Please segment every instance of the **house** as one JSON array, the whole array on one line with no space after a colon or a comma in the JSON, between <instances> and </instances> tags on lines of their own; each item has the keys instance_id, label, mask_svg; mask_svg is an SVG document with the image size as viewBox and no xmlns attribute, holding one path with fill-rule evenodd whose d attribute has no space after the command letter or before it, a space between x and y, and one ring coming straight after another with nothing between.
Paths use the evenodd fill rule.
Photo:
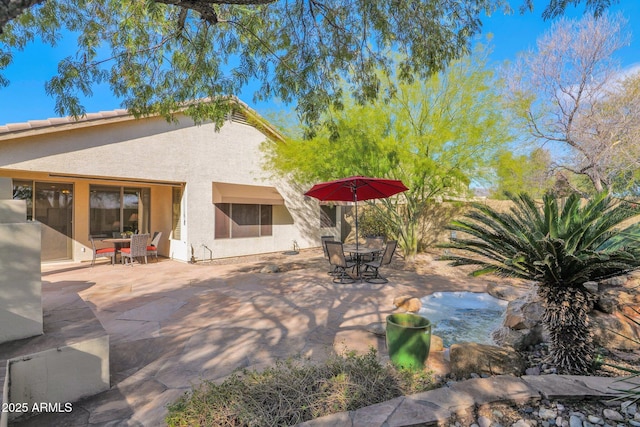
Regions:
<instances>
[{"instance_id":1,"label":"house","mask_svg":"<svg viewBox=\"0 0 640 427\"><path fill-rule=\"evenodd\" d=\"M42 261L86 261L92 258L90 237L112 237L126 231L146 233L162 232L159 255L185 262L290 250L296 245L300 248L320 246L320 235L341 235L340 207L320 206L316 201L302 196L306 188L272 177L263 167L260 145L266 140L284 143L277 131L244 104L238 102L239 107L217 131L213 123L195 124L187 116L177 116L177 123L171 123L160 117L135 118L125 110L119 110L89 114L79 120L59 118L0 126L0 177L11 178L14 199L27 200L27 219L39 221L42 231Z\"/></svg>"}]
</instances>

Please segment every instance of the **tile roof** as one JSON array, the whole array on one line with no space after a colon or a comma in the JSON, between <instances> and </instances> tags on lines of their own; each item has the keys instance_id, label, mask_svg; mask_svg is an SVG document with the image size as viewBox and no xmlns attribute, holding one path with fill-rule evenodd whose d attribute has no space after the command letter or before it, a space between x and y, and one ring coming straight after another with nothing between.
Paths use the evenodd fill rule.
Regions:
<instances>
[{"instance_id":1,"label":"tile roof","mask_svg":"<svg viewBox=\"0 0 640 427\"><path fill-rule=\"evenodd\" d=\"M117 109L110 111L103 111L95 113L88 113L82 117L77 119L70 117L60 117L41 120L31 120L26 122L16 123L11 123L4 125L0 125L0 139L7 139L1 137L6 136L16 137L23 133L27 134L40 133L39 131L53 131L58 128L62 128L66 129L71 126L77 127L79 125L86 125L97 124L94 122L117 118L122 119L133 119L133 116L126 109Z\"/></svg>"},{"instance_id":2,"label":"tile roof","mask_svg":"<svg viewBox=\"0 0 640 427\"><path fill-rule=\"evenodd\" d=\"M94 126L111 122L116 122L136 119L127 109L116 109L109 111L102 111L95 113L88 113L77 119L70 117L63 117L51 118L43 120L32 120L20 123L11 123L4 125L0 125L0 141L19 138L29 136L67 130L74 128ZM241 100L234 98L234 102L239 106L244 114L239 114L235 111L228 119L257 128L271 137L279 140L283 140L282 135L268 122ZM201 100L193 102L202 102L207 100Z\"/></svg>"}]
</instances>

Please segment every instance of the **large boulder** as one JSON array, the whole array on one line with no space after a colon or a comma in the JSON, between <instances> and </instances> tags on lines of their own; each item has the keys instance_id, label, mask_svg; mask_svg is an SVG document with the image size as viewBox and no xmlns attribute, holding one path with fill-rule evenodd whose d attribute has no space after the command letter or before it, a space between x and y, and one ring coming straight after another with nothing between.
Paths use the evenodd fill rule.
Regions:
<instances>
[{"instance_id":1,"label":"large boulder","mask_svg":"<svg viewBox=\"0 0 640 427\"><path fill-rule=\"evenodd\" d=\"M542 326L542 316L544 312L544 308L534 288L525 293L520 297L509 302L506 311L502 327L494 331L492 335L493 339L497 344L519 350L525 350L529 347L538 344L544 340L544 330Z\"/></svg>"},{"instance_id":2,"label":"large boulder","mask_svg":"<svg viewBox=\"0 0 640 427\"><path fill-rule=\"evenodd\" d=\"M637 305L639 295L623 288L611 288L609 289L605 289L601 291L596 295L595 308L605 313L612 313L623 308L624 306Z\"/></svg>"},{"instance_id":3,"label":"large boulder","mask_svg":"<svg viewBox=\"0 0 640 427\"><path fill-rule=\"evenodd\" d=\"M451 372L456 378L466 378L472 373L494 375L514 375L519 376L524 373L526 366L524 359L512 348L495 346L475 343L458 343L451 346L449 353Z\"/></svg>"},{"instance_id":4,"label":"large boulder","mask_svg":"<svg viewBox=\"0 0 640 427\"><path fill-rule=\"evenodd\" d=\"M635 272L629 275L614 277L598 282L585 282L585 287L594 297L594 308L589 314L594 341L598 345L609 349L632 350L640 349L640 326L635 322L640 322L640 291L640 273ZM525 350L529 347L548 340L548 335L542 325L542 318L544 311L544 306L537 295L537 290L534 285L532 290L521 297L509 302L505 315L503 326L493 333L494 341L500 345L513 347L518 350Z\"/></svg>"},{"instance_id":5,"label":"large boulder","mask_svg":"<svg viewBox=\"0 0 640 427\"><path fill-rule=\"evenodd\" d=\"M504 326L516 330L531 329L540 324L544 311L542 303L534 290L528 292L521 297L514 300L510 301L507 307L505 315Z\"/></svg>"},{"instance_id":6,"label":"large boulder","mask_svg":"<svg viewBox=\"0 0 640 427\"><path fill-rule=\"evenodd\" d=\"M630 350L636 350L640 349L640 327L626 317L624 312L617 311L614 313L606 313L594 311L590 314L591 326L591 330L593 334L594 343L599 346L611 349Z\"/></svg>"},{"instance_id":7,"label":"large boulder","mask_svg":"<svg viewBox=\"0 0 640 427\"><path fill-rule=\"evenodd\" d=\"M523 296L528 290L522 288L507 284L500 284L492 282L488 284L486 292L495 298L506 301L512 301Z\"/></svg>"},{"instance_id":8,"label":"large boulder","mask_svg":"<svg viewBox=\"0 0 640 427\"><path fill-rule=\"evenodd\" d=\"M403 310L407 312L416 312L420 310L422 306L420 299L413 297L404 295L394 298L393 305L398 309Z\"/></svg>"},{"instance_id":9,"label":"large boulder","mask_svg":"<svg viewBox=\"0 0 640 427\"><path fill-rule=\"evenodd\" d=\"M517 330L504 326L493 331L492 336L493 339L496 344L507 347L511 347L519 351L523 351L542 342L546 341L544 331L542 324L539 324L529 329L521 329Z\"/></svg>"},{"instance_id":10,"label":"large boulder","mask_svg":"<svg viewBox=\"0 0 640 427\"><path fill-rule=\"evenodd\" d=\"M430 351L435 352L445 351L444 350L444 346L443 339L440 337L436 335L432 334L431 336L430 345Z\"/></svg>"}]
</instances>

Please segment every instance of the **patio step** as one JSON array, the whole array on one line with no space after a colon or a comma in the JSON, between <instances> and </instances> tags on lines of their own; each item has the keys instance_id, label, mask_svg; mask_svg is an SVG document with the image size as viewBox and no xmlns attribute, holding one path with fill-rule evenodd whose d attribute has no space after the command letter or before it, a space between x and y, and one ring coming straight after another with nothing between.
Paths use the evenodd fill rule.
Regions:
<instances>
[{"instance_id":1,"label":"patio step","mask_svg":"<svg viewBox=\"0 0 640 427\"><path fill-rule=\"evenodd\" d=\"M109 336L89 306L75 293L54 293L43 293L43 307L44 335L3 343L0 347L0 385L3 385L3 392L0 397L0 404L10 405L7 409L29 409L26 411L1 411L0 427L4 427L13 420L41 414L47 411L64 411L70 403L105 390L109 389Z\"/></svg>"}]
</instances>

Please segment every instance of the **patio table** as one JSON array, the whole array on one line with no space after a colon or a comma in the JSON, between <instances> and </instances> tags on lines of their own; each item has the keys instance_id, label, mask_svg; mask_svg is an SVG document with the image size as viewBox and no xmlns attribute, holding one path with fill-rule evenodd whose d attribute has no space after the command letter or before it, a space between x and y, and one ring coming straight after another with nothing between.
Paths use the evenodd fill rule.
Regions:
<instances>
[{"instance_id":1,"label":"patio table","mask_svg":"<svg viewBox=\"0 0 640 427\"><path fill-rule=\"evenodd\" d=\"M123 247L129 246L131 242L131 238L105 238L100 240L103 242L109 243L113 243L117 255L118 251Z\"/></svg>"},{"instance_id":2,"label":"patio table","mask_svg":"<svg viewBox=\"0 0 640 427\"><path fill-rule=\"evenodd\" d=\"M383 249L363 246L357 245L359 246L348 244L350 245L343 245L343 251L355 255L356 263L356 272L357 278L362 279L361 272L361 267L364 261L366 255L374 255L378 253L382 252Z\"/></svg>"},{"instance_id":3,"label":"patio table","mask_svg":"<svg viewBox=\"0 0 640 427\"><path fill-rule=\"evenodd\" d=\"M100 240L103 242L114 243L114 244L119 243L131 243L131 238L105 238Z\"/></svg>"}]
</instances>

